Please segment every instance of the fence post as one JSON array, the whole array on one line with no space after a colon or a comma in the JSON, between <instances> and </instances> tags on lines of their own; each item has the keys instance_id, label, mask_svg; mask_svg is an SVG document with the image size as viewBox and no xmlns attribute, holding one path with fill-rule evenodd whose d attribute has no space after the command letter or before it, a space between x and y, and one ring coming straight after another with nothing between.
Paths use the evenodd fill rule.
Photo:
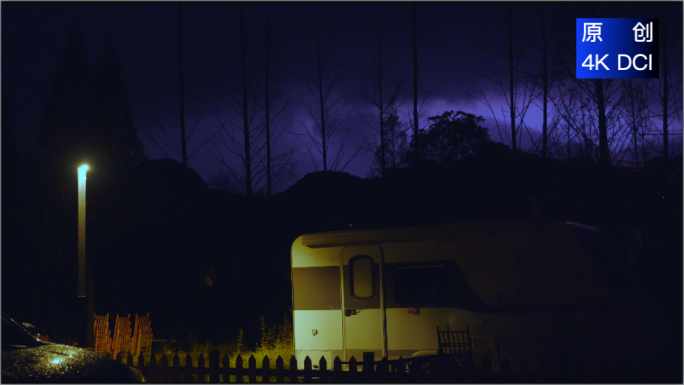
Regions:
<instances>
[{"instance_id":1,"label":"fence post","mask_svg":"<svg viewBox=\"0 0 684 385\"><path fill-rule=\"evenodd\" d=\"M397 382L402 382L400 383L406 382L406 364L402 356L401 358L401 355L399 359L395 365L395 369L397 373Z\"/></svg>"},{"instance_id":2,"label":"fence post","mask_svg":"<svg viewBox=\"0 0 684 385\"><path fill-rule=\"evenodd\" d=\"M253 354L252 354L248 360L248 364L249 380L250 383L255 383L256 381L256 360Z\"/></svg>"},{"instance_id":3,"label":"fence post","mask_svg":"<svg viewBox=\"0 0 684 385\"><path fill-rule=\"evenodd\" d=\"M298 382L299 374L298 370L297 369L297 358L293 355L290 359L290 372L289 374L290 378L290 382Z\"/></svg>"},{"instance_id":4,"label":"fence post","mask_svg":"<svg viewBox=\"0 0 684 385\"><path fill-rule=\"evenodd\" d=\"M168 375L168 359L166 355L167 354L162 353L162 356L160 362L159 378L159 382L169 382Z\"/></svg>"},{"instance_id":5,"label":"fence post","mask_svg":"<svg viewBox=\"0 0 684 385\"><path fill-rule=\"evenodd\" d=\"M220 357L220 350L210 350L209 355L209 364L210 378L210 382L215 383L219 382Z\"/></svg>"},{"instance_id":6,"label":"fence post","mask_svg":"<svg viewBox=\"0 0 684 385\"><path fill-rule=\"evenodd\" d=\"M193 382L192 375L193 364L192 360L192 356L189 354L187 354L186 357L184 371L184 382ZM142 357L142 352L141 355Z\"/></svg>"},{"instance_id":7,"label":"fence post","mask_svg":"<svg viewBox=\"0 0 684 385\"><path fill-rule=\"evenodd\" d=\"M426 357L417 357L416 361L412 362L411 366L412 378L412 382L423 382L425 377L428 377L425 368L425 362L423 359Z\"/></svg>"},{"instance_id":8,"label":"fence post","mask_svg":"<svg viewBox=\"0 0 684 385\"><path fill-rule=\"evenodd\" d=\"M149 371L149 367L145 367L145 359L143 354L141 353L138 357L138 368L144 376L148 382L151 382L151 377Z\"/></svg>"},{"instance_id":9,"label":"fence post","mask_svg":"<svg viewBox=\"0 0 684 385\"><path fill-rule=\"evenodd\" d=\"M349 382L353 383L357 382L357 363L356 358L352 356L349 362Z\"/></svg>"},{"instance_id":10,"label":"fence post","mask_svg":"<svg viewBox=\"0 0 684 385\"><path fill-rule=\"evenodd\" d=\"M373 382L374 362L374 352L363 352L363 366L362 370L363 376L363 380L366 382Z\"/></svg>"},{"instance_id":11,"label":"fence post","mask_svg":"<svg viewBox=\"0 0 684 385\"><path fill-rule=\"evenodd\" d=\"M262 381L260 382L270 382L270 375L269 371L270 367L270 361L268 357L269 356L264 356L263 360L262 361Z\"/></svg>"},{"instance_id":12,"label":"fence post","mask_svg":"<svg viewBox=\"0 0 684 385\"><path fill-rule=\"evenodd\" d=\"M375 377L376 381L383 383L388 381L389 371L389 364L387 358L388 357L382 357L381 361L378 364L376 370L376 375Z\"/></svg>"},{"instance_id":13,"label":"fence post","mask_svg":"<svg viewBox=\"0 0 684 385\"><path fill-rule=\"evenodd\" d=\"M290 360L290 382L298 382L298 364L295 356L293 355Z\"/></svg>"},{"instance_id":14,"label":"fence post","mask_svg":"<svg viewBox=\"0 0 684 385\"><path fill-rule=\"evenodd\" d=\"M156 357L153 351L151 349L150 354L150 359L148 367L149 368L148 372L150 377L150 382L158 382L157 376Z\"/></svg>"},{"instance_id":15,"label":"fence post","mask_svg":"<svg viewBox=\"0 0 684 385\"><path fill-rule=\"evenodd\" d=\"M223 382L225 383L229 383L230 381L230 361L229 354L226 354L223 358L223 372L222 370L223 376Z\"/></svg>"},{"instance_id":16,"label":"fence post","mask_svg":"<svg viewBox=\"0 0 684 385\"><path fill-rule=\"evenodd\" d=\"M304 382L308 383L312 382L312 364L311 360L309 356L306 356L306 357L304 361Z\"/></svg>"},{"instance_id":17,"label":"fence post","mask_svg":"<svg viewBox=\"0 0 684 385\"><path fill-rule=\"evenodd\" d=\"M239 354L236 359L236 372L235 370L236 376L236 382L241 383L243 382L243 373L242 375L243 369L243 362L242 358Z\"/></svg>"},{"instance_id":18,"label":"fence post","mask_svg":"<svg viewBox=\"0 0 684 385\"><path fill-rule=\"evenodd\" d=\"M319 382L323 383L328 381L327 380L327 360L322 356L319 361Z\"/></svg>"},{"instance_id":19,"label":"fence post","mask_svg":"<svg viewBox=\"0 0 684 385\"><path fill-rule=\"evenodd\" d=\"M340 359L339 356L335 357L333 366L334 374L333 381L336 382L344 382L342 378L343 375L342 370L342 364Z\"/></svg>"},{"instance_id":20,"label":"fence post","mask_svg":"<svg viewBox=\"0 0 684 385\"><path fill-rule=\"evenodd\" d=\"M204 383L205 381L205 376L204 378L205 372L205 360L203 354L200 354L198 358L198 382L200 383Z\"/></svg>"},{"instance_id":21,"label":"fence post","mask_svg":"<svg viewBox=\"0 0 684 385\"><path fill-rule=\"evenodd\" d=\"M283 359L279 354L276 360L276 382L281 383L285 382L284 381L284 371L283 367L284 367Z\"/></svg>"},{"instance_id":22,"label":"fence post","mask_svg":"<svg viewBox=\"0 0 684 385\"><path fill-rule=\"evenodd\" d=\"M180 361L178 353L176 353L173 358L173 366L172 377L171 382L176 382L176 383L180 382Z\"/></svg>"}]
</instances>

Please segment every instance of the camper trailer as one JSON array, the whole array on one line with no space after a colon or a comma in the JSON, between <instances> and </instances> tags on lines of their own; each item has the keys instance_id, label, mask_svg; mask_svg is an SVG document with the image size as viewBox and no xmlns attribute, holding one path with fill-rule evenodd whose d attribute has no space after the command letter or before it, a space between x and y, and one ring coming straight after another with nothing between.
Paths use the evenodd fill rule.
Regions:
<instances>
[{"instance_id":1,"label":"camper trailer","mask_svg":"<svg viewBox=\"0 0 684 385\"><path fill-rule=\"evenodd\" d=\"M291 253L295 355L301 367L307 355L311 358L315 369L322 356L330 363L338 356L344 362L354 357L359 360L364 352L374 352L376 357L394 359L436 354L438 349L437 329L470 330L474 363L478 366L488 356L497 372L502 358L507 358L514 372L523 357L533 372L538 370L541 359L551 367L559 358L571 360L580 358L587 363L601 361L609 364L625 346L625 327L616 297L631 290L607 285L606 279L629 284L628 279L612 277L620 270L615 243L597 228L543 218L485 221L410 228L329 232L303 235L294 240ZM621 301L635 309L639 309L623 296Z\"/></svg>"}]
</instances>

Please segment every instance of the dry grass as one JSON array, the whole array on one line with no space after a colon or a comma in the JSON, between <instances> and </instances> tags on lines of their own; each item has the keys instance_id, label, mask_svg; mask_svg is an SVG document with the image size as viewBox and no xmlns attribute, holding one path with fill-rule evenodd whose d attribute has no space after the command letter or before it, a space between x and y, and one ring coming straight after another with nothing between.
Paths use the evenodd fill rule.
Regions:
<instances>
[{"instance_id":1,"label":"dry grass","mask_svg":"<svg viewBox=\"0 0 684 385\"><path fill-rule=\"evenodd\" d=\"M289 363L294 351L293 340L293 327L290 314L285 315L282 323L267 327L265 318L261 317L261 325L262 333L260 343L252 350L243 344L243 330L240 331L235 341L231 343L216 343L212 342L194 343L184 350L181 345L165 344L154 351L157 366L165 354L169 364L172 367L174 355L178 355L181 367L184 367L188 354L192 357L193 366L197 367L200 354L204 357L206 367L208 367L208 359L210 350L219 350L222 364L226 354L229 358L231 367L235 366L235 361L238 355L242 357L244 367L247 367L249 358L254 355L257 368L261 368L264 357L268 356L270 361L270 367L275 369L275 363L278 356L282 356L285 369L289 369ZM138 366L138 359L134 356L133 364ZM148 356L144 359L149 362L150 357Z\"/></svg>"}]
</instances>

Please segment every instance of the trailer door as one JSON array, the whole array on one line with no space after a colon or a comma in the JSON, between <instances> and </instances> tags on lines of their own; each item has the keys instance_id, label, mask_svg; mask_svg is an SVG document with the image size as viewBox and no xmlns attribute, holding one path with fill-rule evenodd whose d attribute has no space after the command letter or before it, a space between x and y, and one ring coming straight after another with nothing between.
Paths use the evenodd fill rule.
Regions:
<instances>
[{"instance_id":1,"label":"trailer door","mask_svg":"<svg viewBox=\"0 0 684 385\"><path fill-rule=\"evenodd\" d=\"M342 285L342 305L344 361L348 361L353 356L358 361L362 361L362 352L374 352L377 359L386 356L387 342L386 336L382 249L378 245L372 246L356 246L342 248L341 255Z\"/></svg>"}]
</instances>

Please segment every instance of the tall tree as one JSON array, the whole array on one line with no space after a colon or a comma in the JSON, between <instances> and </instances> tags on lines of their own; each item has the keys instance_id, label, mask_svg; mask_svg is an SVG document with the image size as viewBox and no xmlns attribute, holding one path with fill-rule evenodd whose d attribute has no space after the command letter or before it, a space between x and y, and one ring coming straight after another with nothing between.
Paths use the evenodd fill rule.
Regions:
<instances>
[{"instance_id":1,"label":"tall tree","mask_svg":"<svg viewBox=\"0 0 684 385\"><path fill-rule=\"evenodd\" d=\"M682 55L682 43L680 39L681 34L671 32L677 28L672 28L667 21L668 3L661 3L660 29L659 33L660 43L659 49L661 55L660 59L659 78L647 84L658 110L652 110L653 115L661 121L662 137L662 156L667 158L674 153L670 141L672 122L676 119L681 119L682 103L682 79L681 75Z\"/></svg>"},{"instance_id":2,"label":"tall tree","mask_svg":"<svg viewBox=\"0 0 684 385\"><path fill-rule=\"evenodd\" d=\"M563 91L559 98L571 96L582 113L587 115L583 123L587 129L581 134L587 145L597 149L595 158L603 165L609 165L613 157L620 157L622 153L628 149L625 139L629 134L629 129L620 125L620 111L624 102L624 95L619 92L621 84L613 79L575 79L575 54L574 43L576 32L574 26L562 23L554 23L551 28L554 32L555 44L554 58L561 69L562 77L559 81ZM589 17L597 15L609 15L613 17L625 17L630 9L626 7L614 8L601 8L600 3L584 3L583 5L570 7L559 5L561 12L565 14L564 19L568 17ZM577 113L573 116L565 115L568 120L577 120ZM566 100L559 100L555 104L568 104ZM581 127L575 124L575 129ZM594 154L587 154L593 158ZM578 97L580 92L582 96Z\"/></svg>"},{"instance_id":3,"label":"tall tree","mask_svg":"<svg viewBox=\"0 0 684 385\"><path fill-rule=\"evenodd\" d=\"M362 116L363 121L367 123L372 129L378 131L380 143L377 147L380 174L383 175L387 166L386 161L387 157L388 137L386 119L392 115L396 115L400 103L398 99L402 88L402 83L397 73L396 61L389 53L389 48L385 43L382 34L383 29L381 25L380 10L376 8L376 42L375 49L369 52L370 61L374 64L368 66L360 73L362 89L361 96L377 110L370 117Z\"/></svg>"},{"instance_id":4,"label":"tall tree","mask_svg":"<svg viewBox=\"0 0 684 385\"><path fill-rule=\"evenodd\" d=\"M515 101L515 83L514 70L513 39L512 19L511 12L511 4L508 2L508 52L507 57L509 65L509 76L510 108L511 130L511 139L513 151L516 151L516 137L517 131L515 121L516 116Z\"/></svg>"},{"instance_id":5,"label":"tall tree","mask_svg":"<svg viewBox=\"0 0 684 385\"><path fill-rule=\"evenodd\" d=\"M189 82L194 74L210 72L206 67L199 70L187 71L190 60L198 54L188 55L193 46L186 46L184 38L188 32L184 27L184 17L187 13L187 7L179 2L171 11L166 4L153 11L162 15L149 24L150 39L142 40L153 42L143 49L149 61L157 61L153 67L155 72L142 76L147 83L146 89L149 93L146 97L149 101L150 110L136 119L145 127L150 139L157 149L166 157L171 158L175 155L186 166L198 152L211 142L213 137L198 138L201 134L195 131L201 123L206 123L207 112L215 107L216 97L209 84ZM169 82L157 76L174 76L177 72L178 83ZM212 60L196 60L209 64ZM170 24L162 24L169 20ZM197 89L196 93L190 92ZM194 124L188 124L194 120Z\"/></svg>"},{"instance_id":6,"label":"tall tree","mask_svg":"<svg viewBox=\"0 0 684 385\"><path fill-rule=\"evenodd\" d=\"M183 44L182 21L182 3L178 2L178 23L179 57L179 79L180 101L180 131L181 153L182 161L183 165L187 167L187 157L185 125L185 106L183 68Z\"/></svg>"},{"instance_id":7,"label":"tall tree","mask_svg":"<svg viewBox=\"0 0 684 385\"><path fill-rule=\"evenodd\" d=\"M480 78L495 85L501 92L508 113L502 108L501 113L502 117L500 122L495 107L491 99L492 95L484 91L483 82L472 75L465 86L470 96L486 105L490 110L495 120L495 124L501 138L509 141L514 152L519 149L522 139L522 130L527 127L525 120L526 114L538 94L536 81L530 74L534 72L534 64L528 57L531 33L522 13L512 13L511 4L507 4L506 13L500 11L493 14L491 25L482 25L481 33L487 44L482 46L483 53L487 60L485 66L473 68L474 73L478 74Z\"/></svg>"},{"instance_id":8,"label":"tall tree","mask_svg":"<svg viewBox=\"0 0 684 385\"><path fill-rule=\"evenodd\" d=\"M331 69L331 55L329 49L323 52L324 43L322 37L319 13L317 3L314 7L314 25L316 64L314 70L307 66L307 72L304 84L315 107L304 101L302 103L314 122L314 127L310 128L303 124L305 131L304 136L308 139L307 150L317 170L318 166L314 157L317 154L322 156L323 171L343 171L349 163L363 153L366 147L366 140L364 137L359 145L353 143L352 156L345 156L346 147L351 142L350 138L351 130L342 128L343 123L347 120L351 112L348 105L348 98L344 95L338 95L336 88L343 75L338 66ZM328 155L332 150L334 155L330 161ZM338 145L337 149L332 149L333 145ZM335 141L332 140L339 136L343 136Z\"/></svg>"},{"instance_id":9,"label":"tall tree","mask_svg":"<svg viewBox=\"0 0 684 385\"><path fill-rule=\"evenodd\" d=\"M264 71L265 77L265 90L264 94L265 98L265 106L264 110L265 114L266 144L266 167L267 189L267 196L271 198L272 192L271 163L271 148L270 115L270 106L269 99L270 85L269 76L270 72L269 59L269 30L268 15L269 17L268 3L266 3L266 7L265 14L266 18L265 23L265 67Z\"/></svg>"},{"instance_id":10,"label":"tall tree","mask_svg":"<svg viewBox=\"0 0 684 385\"><path fill-rule=\"evenodd\" d=\"M71 26L65 47L63 51L63 60L54 78L50 95L46 107L44 120L37 144L38 151L43 155L59 159L67 163L75 163L83 160L82 158L93 153L87 144L92 143L92 132L88 123L88 108L93 70L88 62L85 43L80 25L77 21Z\"/></svg>"},{"instance_id":11,"label":"tall tree","mask_svg":"<svg viewBox=\"0 0 684 385\"><path fill-rule=\"evenodd\" d=\"M107 41L107 48L105 56L95 71L91 95L90 114L90 121L94 125L93 129L100 133L101 141L108 144L107 154L112 157L108 160L121 167L130 168L146 159L143 145L139 138L131 116L126 87L122 75L122 65L117 55L113 37ZM105 156L104 152L98 156Z\"/></svg>"},{"instance_id":12,"label":"tall tree","mask_svg":"<svg viewBox=\"0 0 684 385\"><path fill-rule=\"evenodd\" d=\"M294 149L285 145L281 139L286 132L287 126L283 124L283 112L287 104L281 100L278 87L279 63L272 60L273 54L271 46L280 46L271 44L270 28L256 22L259 16L255 8L248 8L240 5L238 38L233 43L234 51L230 51L230 57L236 59L232 64L237 70L227 86L217 91L223 93L219 97L228 109L224 110L219 109L219 122L210 122L216 127L215 136L209 151L219 169L211 176L211 184L218 188L237 193L266 195L273 194L292 178L295 172L293 158ZM267 15L265 25L269 24Z\"/></svg>"},{"instance_id":13,"label":"tall tree","mask_svg":"<svg viewBox=\"0 0 684 385\"><path fill-rule=\"evenodd\" d=\"M413 109L413 130L414 138L418 133L419 127L418 123L419 119L418 112L418 70L419 64L418 60L417 37L417 4L415 1L413 4L413 31L412 35L413 41L413 85L414 95L413 99L414 104Z\"/></svg>"},{"instance_id":14,"label":"tall tree","mask_svg":"<svg viewBox=\"0 0 684 385\"><path fill-rule=\"evenodd\" d=\"M247 55L245 40L244 13L242 2L240 5L240 28L241 50L242 78L242 104L243 112L242 116L243 120L244 154L245 180L246 195L251 198L252 192L252 168L250 153L250 132L249 117L248 80L246 59Z\"/></svg>"},{"instance_id":15,"label":"tall tree","mask_svg":"<svg viewBox=\"0 0 684 385\"><path fill-rule=\"evenodd\" d=\"M644 151L639 151L639 143L651 127L648 105L647 94L645 89L645 85L641 82L635 83L633 79L628 79L622 87L623 95L625 102L623 106L623 120L631 130L631 155L634 161L634 167L638 172L640 168L639 153ZM642 158L642 162L646 160Z\"/></svg>"},{"instance_id":16,"label":"tall tree","mask_svg":"<svg viewBox=\"0 0 684 385\"><path fill-rule=\"evenodd\" d=\"M543 116L542 139L542 158L546 158L548 147L548 128L547 124L548 114L549 78L548 70L547 51L546 24L545 5L546 4L542 3L542 57L542 80Z\"/></svg>"}]
</instances>

